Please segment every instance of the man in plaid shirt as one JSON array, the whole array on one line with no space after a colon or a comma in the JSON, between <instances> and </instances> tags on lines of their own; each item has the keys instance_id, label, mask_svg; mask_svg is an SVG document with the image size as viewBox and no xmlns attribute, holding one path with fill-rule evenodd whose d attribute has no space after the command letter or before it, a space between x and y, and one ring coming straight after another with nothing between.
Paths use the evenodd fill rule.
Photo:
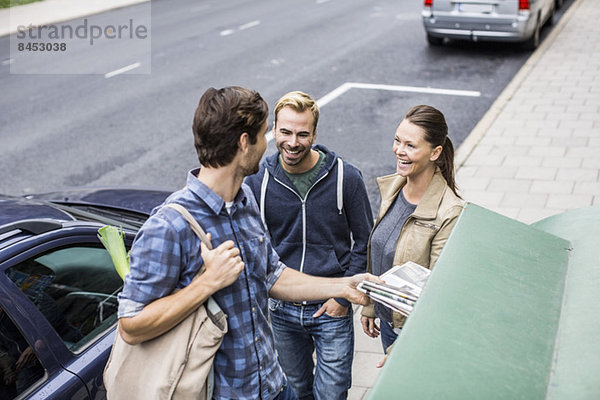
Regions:
<instances>
[{"instance_id":1,"label":"man in plaid shirt","mask_svg":"<svg viewBox=\"0 0 600 400\"><path fill-rule=\"evenodd\" d=\"M157 208L136 236L130 255L131 272L127 275L123 290L119 297L119 331L123 339L130 344L140 343L157 337L175 326L212 296L228 316L229 329L214 359L215 383L213 399L296 399L295 394L287 386L275 353L272 335L267 318L267 296L287 301L313 300L343 297L355 303L366 304L369 300L355 288L362 279L378 279L365 273L349 278L319 278L303 274L282 264L273 248L261 222L258 207L250 190L243 182L245 177L257 172L261 158L267 146L266 138L268 109L267 104L257 92L238 87L227 87L219 90L209 88L201 98L193 122L195 145L202 168L189 172L186 187L172 194L165 203L178 203L187 208L210 236L214 249L210 250L197 238L179 212L169 208ZM192 280L204 262L206 270L198 279Z\"/></svg>"}]
</instances>

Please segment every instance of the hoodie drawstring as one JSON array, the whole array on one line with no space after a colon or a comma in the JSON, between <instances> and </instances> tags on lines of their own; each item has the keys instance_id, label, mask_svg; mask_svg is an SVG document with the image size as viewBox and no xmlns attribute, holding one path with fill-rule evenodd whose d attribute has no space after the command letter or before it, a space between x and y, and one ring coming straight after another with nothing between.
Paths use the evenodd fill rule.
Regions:
<instances>
[{"instance_id":1,"label":"hoodie drawstring","mask_svg":"<svg viewBox=\"0 0 600 400\"><path fill-rule=\"evenodd\" d=\"M269 179L269 173L266 166L261 185L260 198L260 202L259 206L261 214L261 219L266 231L268 232L268 228L266 223L265 212L265 202L267 187ZM337 207L340 215L342 214L343 206L343 175L344 173L342 157L338 157L338 161L337 192Z\"/></svg>"}]
</instances>

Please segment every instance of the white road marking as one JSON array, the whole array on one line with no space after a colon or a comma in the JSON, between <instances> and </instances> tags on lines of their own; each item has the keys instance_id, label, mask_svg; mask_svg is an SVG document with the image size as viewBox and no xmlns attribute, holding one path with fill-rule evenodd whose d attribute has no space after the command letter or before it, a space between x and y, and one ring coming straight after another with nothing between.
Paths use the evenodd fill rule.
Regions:
<instances>
[{"instance_id":1,"label":"white road marking","mask_svg":"<svg viewBox=\"0 0 600 400\"><path fill-rule=\"evenodd\" d=\"M117 75L124 73L137 68L141 66L141 63L137 62L136 63L129 65L111 72L104 74L105 78L110 78Z\"/></svg>"},{"instance_id":2,"label":"white road marking","mask_svg":"<svg viewBox=\"0 0 600 400\"><path fill-rule=\"evenodd\" d=\"M393 85L370 84L350 82L346 82L317 100L317 106L322 107L339 97L351 89L381 90L405 92L424 93L444 95L464 96L471 97L480 97L481 93L478 91L474 91L450 89L446 89L425 87L417 87ZM266 136L269 143L274 138L272 131L269 131Z\"/></svg>"},{"instance_id":3,"label":"white road marking","mask_svg":"<svg viewBox=\"0 0 600 400\"><path fill-rule=\"evenodd\" d=\"M5 65L9 65L14 63L14 59L10 58L8 59L6 59L2 61L2 65L4 66Z\"/></svg>"},{"instance_id":4,"label":"white road marking","mask_svg":"<svg viewBox=\"0 0 600 400\"><path fill-rule=\"evenodd\" d=\"M327 104L336 98L340 96L345 93L352 88L352 84L348 82L346 82L324 96L321 99L317 100L317 104L320 108L321 107Z\"/></svg>"},{"instance_id":5,"label":"white road marking","mask_svg":"<svg viewBox=\"0 0 600 400\"><path fill-rule=\"evenodd\" d=\"M255 20L248 23L240 25L237 29L237 30L241 31L244 30L260 25L261 21L259 20ZM221 37L222 36L227 36L235 33L236 29L227 29L220 32Z\"/></svg>"},{"instance_id":6,"label":"white road marking","mask_svg":"<svg viewBox=\"0 0 600 400\"><path fill-rule=\"evenodd\" d=\"M239 26L239 30L243 30L260 25L261 22L259 20L255 20L255 21L250 22L246 24Z\"/></svg>"}]
</instances>

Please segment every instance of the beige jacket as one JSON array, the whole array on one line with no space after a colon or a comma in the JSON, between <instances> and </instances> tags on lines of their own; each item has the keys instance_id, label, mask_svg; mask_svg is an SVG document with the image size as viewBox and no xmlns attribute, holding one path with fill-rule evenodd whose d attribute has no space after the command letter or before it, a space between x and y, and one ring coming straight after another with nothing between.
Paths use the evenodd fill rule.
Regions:
<instances>
[{"instance_id":1,"label":"beige jacket","mask_svg":"<svg viewBox=\"0 0 600 400\"><path fill-rule=\"evenodd\" d=\"M456 196L448 186L440 171L437 167L433 178L413 214L408 217L401 231L396 248L393 265L399 265L411 260L432 270L436 262L463 208L463 201ZM377 178L381 196L381 204L374 230L393 203L402 188L406 183L406 178L395 174ZM393 312L393 324L394 328L402 327L406 319L403 315ZM362 316L375 317L373 304L362 309ZM369 238L367 263L368 272L371 272L371 244Z\"/></svg>"}]
</instances>

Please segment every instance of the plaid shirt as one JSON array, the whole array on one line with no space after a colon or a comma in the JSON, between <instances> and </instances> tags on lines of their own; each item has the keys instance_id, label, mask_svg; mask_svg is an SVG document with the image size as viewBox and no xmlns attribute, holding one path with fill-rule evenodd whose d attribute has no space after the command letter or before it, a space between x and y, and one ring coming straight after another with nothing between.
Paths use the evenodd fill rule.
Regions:
<instances>
[{"instance_id":1,"label":"plaid shirt","mask_svg":"<svg viewBox=\"0 0 600 400\"><path fill-rule=\"evenodd\" d=\"M207 233L212 233L212 246L216 247L227 240L233 240L240 250L246 268L233 284L216 292L213 297L228 316L229 329L215 357L214 364L215 378L214 399L272 399L279 393L283 383L283 374L276 358L271 330L267 320L268 310L267 300L269 291L285 267L272 247L261 222L258 208L250 189L244 184L236 196L230 215L226 209L224 200L196 178L198 169L188 173L187 187L174 193L165 201L178 203L186 207ZM130 317L139 313L144 306L159 298L169 295L174 289L184 287L190 283L202 264L200 253L200 242L185 220L175 209L157 207L137 235L130 254L130 273L126 277L123 290L119 295L119 317Z\"/></svg>"}]
</instances>

